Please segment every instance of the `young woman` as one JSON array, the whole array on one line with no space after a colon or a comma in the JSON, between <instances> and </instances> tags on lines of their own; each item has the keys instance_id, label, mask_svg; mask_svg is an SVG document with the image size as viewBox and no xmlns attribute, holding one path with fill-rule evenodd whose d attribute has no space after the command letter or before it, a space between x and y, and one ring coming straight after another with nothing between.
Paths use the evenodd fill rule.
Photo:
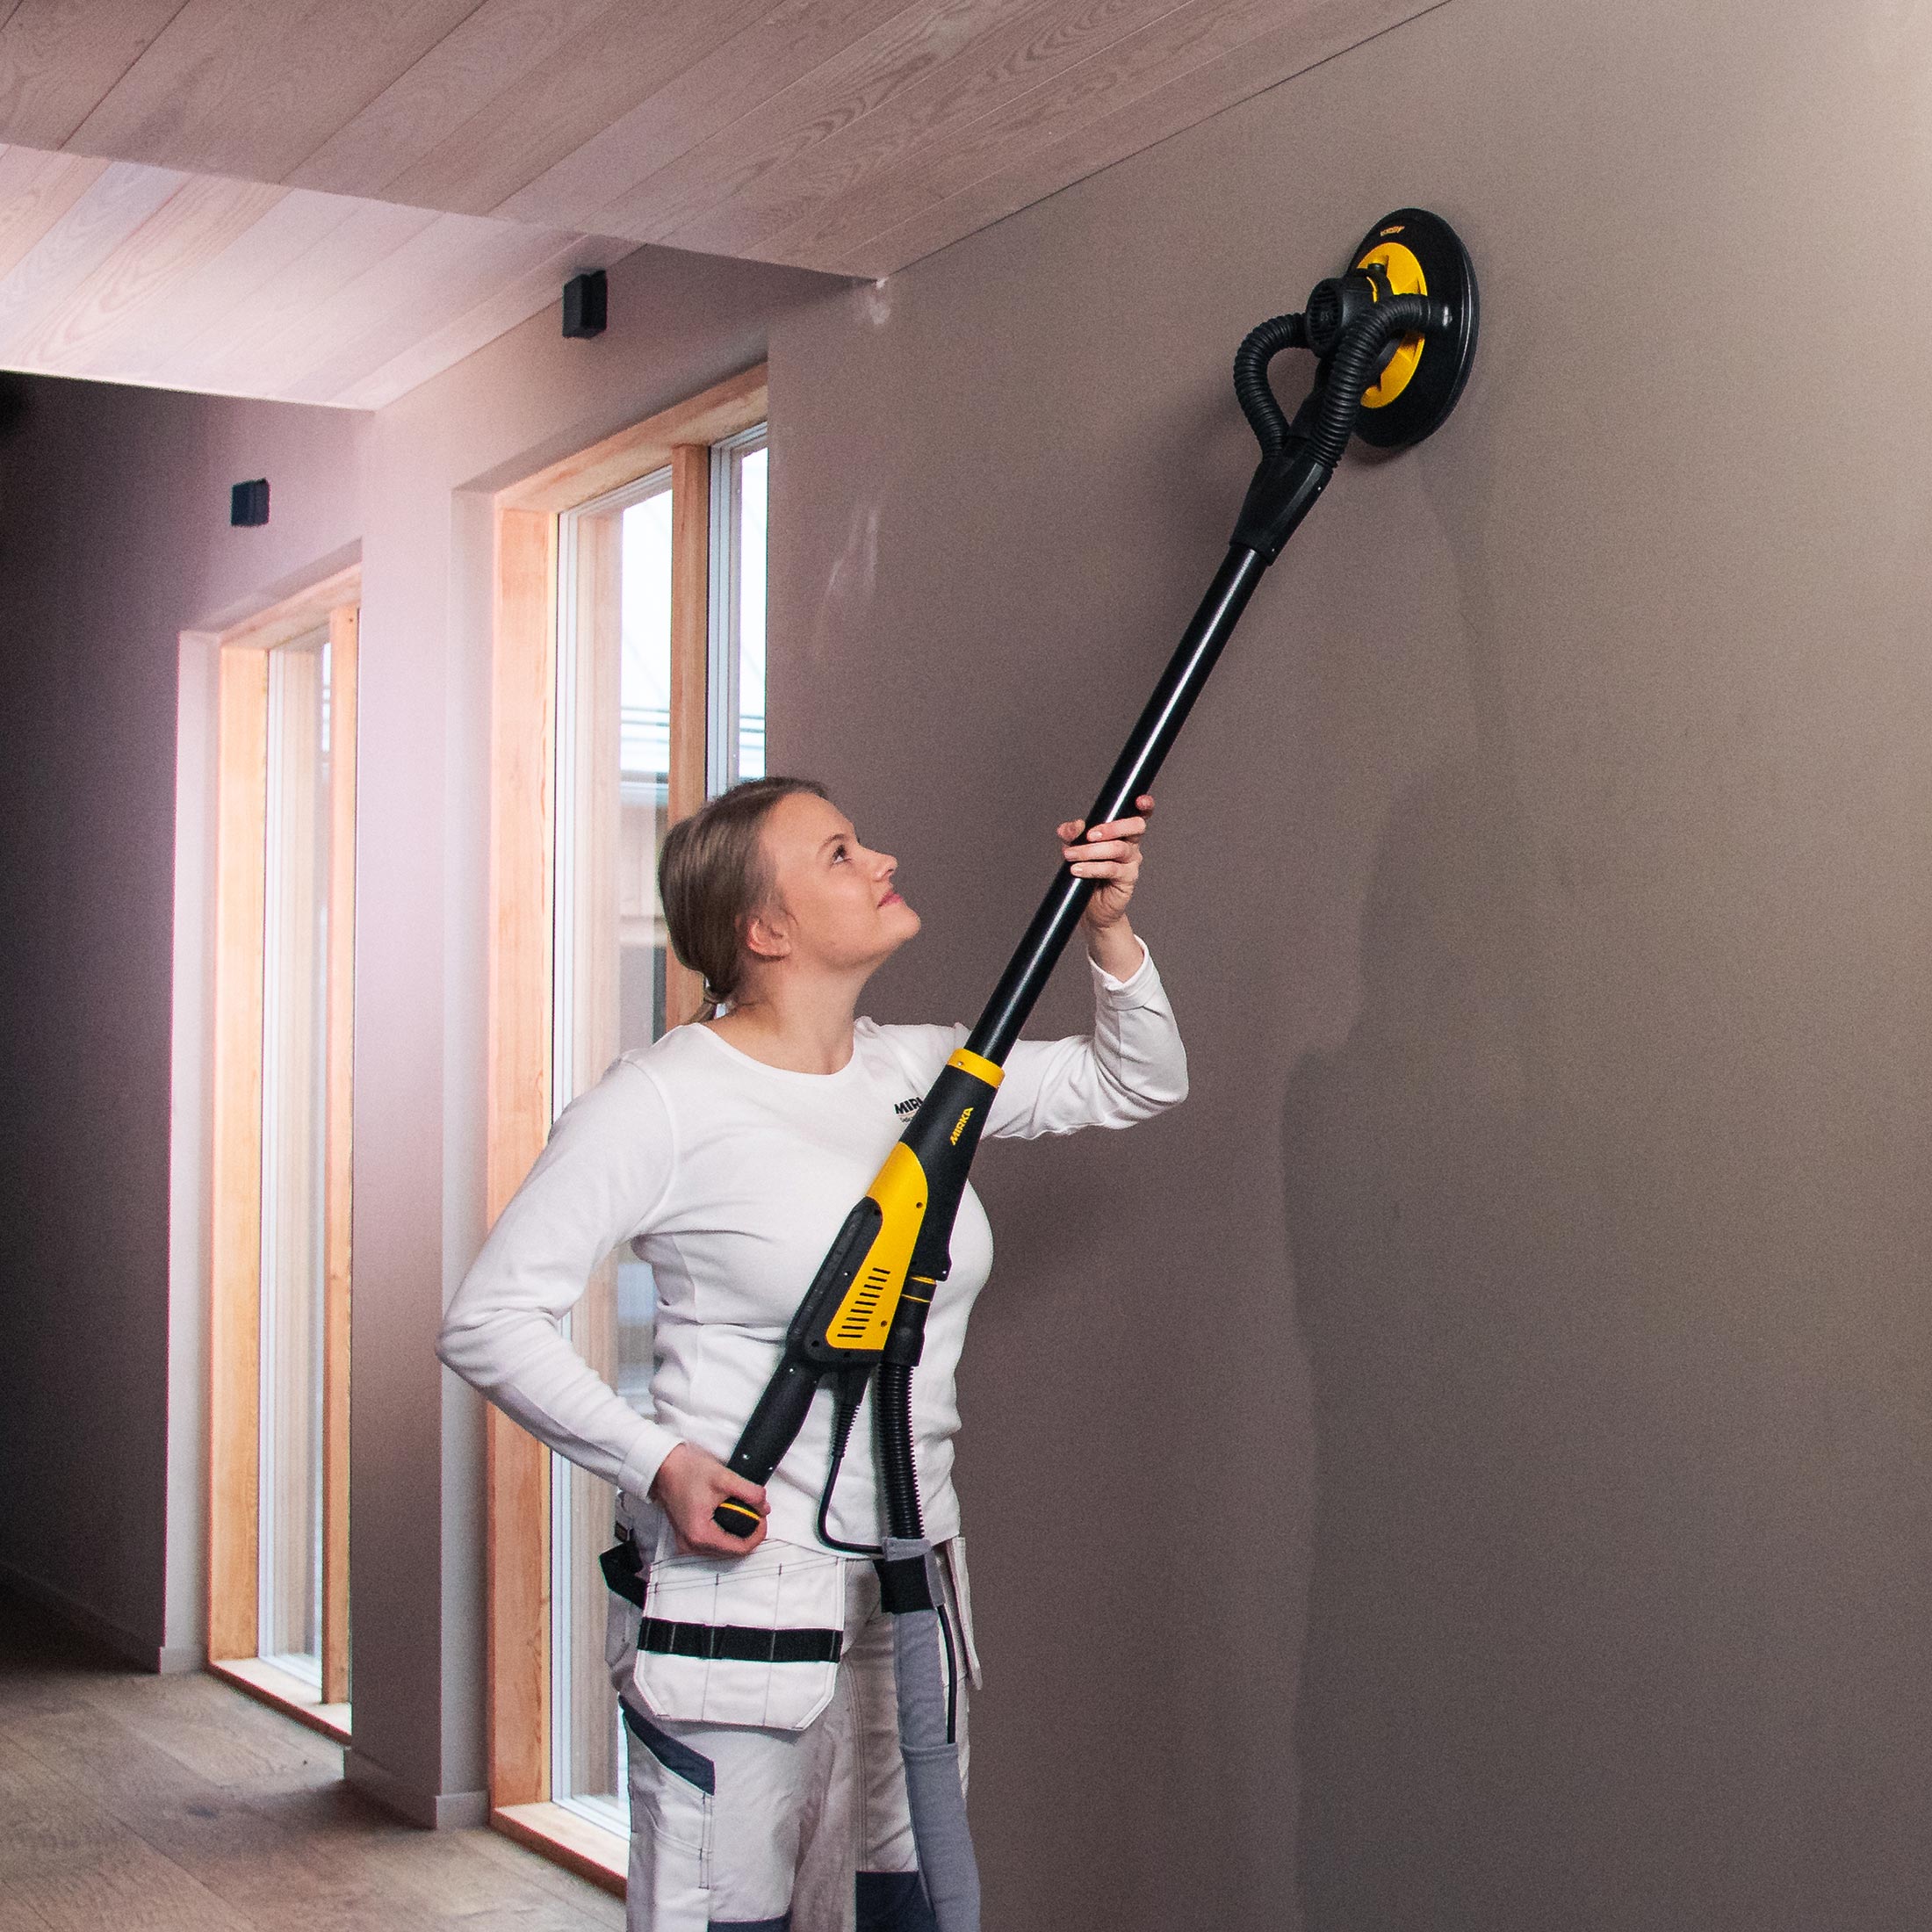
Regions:
<instances>
[{"instance_id":1,"label":"young woman","mask_svg":"<svg viewBox=\"0 0 1932 1932\"><path fill-rule=\"evenodd\" d=\"M881 1535L869 1396L829 1507L820 1510L830 1453L830 1399L824 1396L766 1488L741 1480L724 1464L778 1359L785 1328L839 1227L966 1028L878 1025L855 1013L869 977L921 926L894 884L897 861L867 847L817 783L774 778L739 784L670 831L659 871L672 946L706 982L701 1018L621 1058L595 1088L570 1105L451 1305L437 1353L551 1448L617 1486L619 1517L643 1570L638 1605L614 1596L609 1660L628 1730L632 1836L626 1923L639 1932L917 1932L933 1923L919 1880L898 1748L890 1627L866 1549ZM1127 919L1152 798L1133 818L1090 828L1076 819L1056 828L1063 856L1097 886L1084 919L1096 1004L1092 1034L1014 1047L985 1132L1025 1137L1136 1122L1186 1096L1186 1057L1157 974ZM969 1186L955 1227L952 1271L933 1302L913 1388L913 1421L926 1528L975 1683L969 1591L950 1471L958 1419L954 1379L971 1307L991 1266L991 1235ZM651 1414L638 1414L585 1364L558 1330L598 1261L624 1242L652 1266L658 1293ZM711 1512L727 1496L753 1505L761 1525L744 1541L717 1529Z\"/></svg>"}]
</instances>

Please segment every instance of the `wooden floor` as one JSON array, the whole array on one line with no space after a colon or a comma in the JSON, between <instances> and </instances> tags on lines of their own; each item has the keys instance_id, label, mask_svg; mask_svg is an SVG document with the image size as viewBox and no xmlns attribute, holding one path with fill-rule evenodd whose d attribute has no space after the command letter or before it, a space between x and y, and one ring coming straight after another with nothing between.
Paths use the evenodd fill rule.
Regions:
<instances>
[{"instance_id":1,"label":"wooden floor","mask_svg":"<svg viewBox=\"0 0 1932 1932\"><path fill-rule=\"evenodd\" d=\"M66 1635L32 1610L0 1594L0 1932L580 1932L623 1927L622 1903L486 1828L432 1834L398 1822L343 1784L338 1746L205 1675L160 1677L133 1672Z\"/></svg>"}]
</instances>

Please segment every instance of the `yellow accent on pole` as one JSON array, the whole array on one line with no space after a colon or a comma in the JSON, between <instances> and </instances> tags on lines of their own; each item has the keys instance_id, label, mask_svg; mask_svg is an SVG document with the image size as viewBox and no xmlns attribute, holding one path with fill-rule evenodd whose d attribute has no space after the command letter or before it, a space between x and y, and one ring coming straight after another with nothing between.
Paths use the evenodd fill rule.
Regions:
<instances>
[{"instance_id":1,"label":"yellow accent on pole","mask_svg":"<svg viewBox=\"0 0 1932 1932\"><path fill-rule=\"evenodd\" d=\"M1381 267L1394 295L1427 295L1427 281L1418 258L1401 242L1385 242L1363 256L1355 265L1357 270ZM1417 334L1404 337L1376 383L1364 392L1361 400L1364 408L1379 408L1394 401L1408 386L1422 357L1424 339Z\"/></svg>"},{"instance_id":2,"label":"yellow accent on pole","mask_svg":"<svg viewBox=\"0 0 1932 1932\"><path fill-rule=\"evenodd\" d=\"M1000 1065L962 1047L950 1056L947 1063L950 1067L963 1071L989 1085L997 1088L1004 1078L1004 1069Z\"/></svg>"},{"instance_id":3,"label":"yellow accent on pole","mask_svg":"<svg viewBox=\"0 0 1932 1932\"><path fill-rule=\"evenodd\" d=\"M916 1156L902 1143L892 1147L867 1194L882 1208L883 1222L825 1334L828 1343L837 1348L875 1352L883 1348L900 1298L929 1197L927 1180Z\"/></svg>"}]
</instances>

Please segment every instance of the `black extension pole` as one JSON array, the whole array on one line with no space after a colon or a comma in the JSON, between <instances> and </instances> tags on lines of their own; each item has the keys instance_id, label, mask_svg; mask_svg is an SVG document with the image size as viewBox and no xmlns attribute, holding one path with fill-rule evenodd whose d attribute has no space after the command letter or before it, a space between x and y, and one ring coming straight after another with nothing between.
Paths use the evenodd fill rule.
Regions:
<instances>
[{"instance_id":1,"label":"black extension pole","mask_svg":"<svg viewBox=\"0 0 1932 1932\"><path fill-rule=\"evenodd\" d=\"M1266 559L1237 543L1231 547L1089 812L1089 827L1128 816L1158 770L1266 567ZM1063 863L968 1039L968 1050L996 1063L1003 1063L1077 926L1097 882L1074 876L1070 863Z\"/></svg>"}]
</instances>

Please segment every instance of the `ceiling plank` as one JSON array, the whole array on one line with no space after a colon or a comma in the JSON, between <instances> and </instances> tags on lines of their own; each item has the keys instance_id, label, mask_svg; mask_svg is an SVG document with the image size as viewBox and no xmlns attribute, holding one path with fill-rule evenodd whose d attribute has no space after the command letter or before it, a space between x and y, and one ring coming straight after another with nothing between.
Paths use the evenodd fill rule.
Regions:
<instances>
[{"instance_id":1,"label":"ceiling plank","mask_svg":"<svg viewBox=\"0 0 1932 1932\"><path fill-rule=\"evenodd\" d=\"M384 189L387 198L472 214L494 213L507 198L768 9L771 0L706 0L706 4L618 6L478 112ZM568 225L581 228L597 226L580 217Z\"/></svg>"},{"instance_id":2,"label":"ceiling plank","mask_svg":"<svg viewBox=\"0 0 1932 1932\"><path fill-rule=\"evenodd\" d=\"M477 0L190 0L67 140L72 148L278 184L458 25Z\"/></svg>"},{"instance_id":3,"label":"ceiling plank","mask_svg":"<svg viewBox=\"0 0 1932 1932\"><path fill-rule=\"evenodd\" d=\"M760 108L722 128L676 161L648 177L598 214L598 222L640 240L664 239L690 220L744 191L775 169L786 169L828 139L955 57L978 35L1027 11L1037 0L941 0L941 4L906 9L768 99Z\"/></svg>"},{"instance_id":4,"label":"ceiling plank","mask_svg":"<svg viewBox=\"0 0 1932 1932\"><path fill-rule=\"evenodd\" d=\"M922 177L934 148L1017 97L1090 60L1109 47L1177 10L1183 0L1057 0L1052 4L1034 4L996 26L868 112L794 156L779 148L772 162L722 202L660 238L680 246L736 254L798 225L809 231L867 185Z\"/></svg>"},{"instance_id":5,"label":"ceiling plank","mask_svg":"<svg viewBox=\"0 0 1932 1932\"><path fill-rule=\"evenodd\" d=\"M62 218L25 252L0 285L0 366L20 366L12 345L30 336L44 317L61 304L77 280L94 273L133 232L189 180L184 173L132 163L109 163Z\"/></svg>"},{"instance_id":6,"label":"ceiling plank","mask_svg":"<svg viewBox=\"0 0 1932 1932\"><path fill-rule=\"evenodd\" d=\"M234 319L220 345L202 345L203 368L218 367L223 375L215 386L229 392L279 396L275 373L286 361L290 342L312 342L318 331L335 325L329 305L371 268L394 255L440 219L434 212L362 201L354 203L350 219L328 231L316 244L263 285L250 299L246 314Z\"/></svg>"},{"instance_id":7,"label":"ceiling plank","mask_svg":"<svg viewBox=\"0 0 1932 1932\"><path fill-rule=\"evenodd\" d=\"M818 221L800 223L798 235L773 238L775 246L842 256L859 242L927 216L926 224L914 230L924 253L946 242L925 243L929 234L953 241L959 207L941 208L983 184L1041 177L1028 163L1039 150L1069 145L1084 131L1107 125L1110 140L1146 145L1163 135L1143 131L1163 124L1150 103L1178 74L1207 65L1245 47L1272 28L1324 47L1316 18L1340 11L1352 18L1366 10L1376 18L1406 0L1323 0L1295 6L1284 26L1281 0L1189 0L1071 69L1012 97L921 155L921 168L861 189L846 205L825 209ZM1253 91L1275 79L1251 74Z\"/></svg>"},{"instance_id":8,"label":"ceiling plank","mask_svg":"<svg viewBox=\"0 0 1932 1932\"><path fill-rule=\"evenodd\" d=\"M434 289L439 312L460 314L486 299L494 288L522 274L551 254L561 238L554 232L498 223L475 216L442 215L415 237L347 285L314 314L314 327L307 337L314 353L291 352L280 364L277 393L290 400L324 401L380 367L416 335L425 289Z\"/></svg>"},{"instance_id":9,"label":"ceiling plank","mask_svg":"<svg viewBox=\"0 0 1932 1932\"><path fill-rule=\"evenodd\" d=\"M329 396L317 399L342 407L373 409L382 407L548 307L559 308L562 283L588 265L608 265L630 250L631 243L611 238L563 235L551 252L467 312Z\"/></svg>"},{"instance_id":10,"label":"ceiling plank","mask_svg":"<svg viewBox=\"0 0 1932 1932\"><path fill-rule=\"evenodd\" d=\"M105 161L40 153L25 148L10 148L0 152L0 278L4 278L65 216L111 164Z\"/></svg>"},{"instance_id":11,"label":"ceiling plank","mask_svg":"<svg viewBox=\"0 0 1932 1932\"><path fill-rule=\"evenodd\" d=\"M554 225L608 227L614 234L627 232L609 213L632 188L717 130L759 106L797 75L819 66L883 22L906 11L910 0L787 0L653 93L489 212L501 218Z\"/></svg>"},{"instance_id":12,"label":"ceiling plank","mask_svg":"<svg viewBox=\"0 0 1932 1932\"><path fill-rule=\"evenodd\" d=\"M291 184L341 194L378 196L409 169L609 10L615 0L487 0L290 174Z\"/></svg>"},{"instance_id":13,"label":"ceiling plank","mask_svg":"<svg viewBox=\"0 0 1932 1932\"><path fill-rule=\"evenodd\" d=\"M182 9L186 0L116 0L112 7L81 0L23 0L0 26L0 140L47 150L59 149Z\"/></svg>"},{"instance_id":14,"label":"ceiling plank","mask_svg":"<svg viewBox=\"0 0 1932 1932\"><path fill-rule=\"evenodd\" d=\"M265 213L175 290L165 305L156 305L136 337L118 345L112 380L207 388L222 386L223 367L249 319L260 314L278 281L358 214L362 205L351 198L286 190Z\"/></svg>"},{"instance_id":15,"label":"ceiling plank","mask_svg":"<svg viewBox=\"0 0 1932 1932\"><path fill-rule=\"evenodd\" d=\"M782 262L809 253L814 266L875 277L890 273L1107 166L1433 8L1447 0L1318 0L1284 21L1280 0L1196 0L1138 35L974 123L930 159L917 188L926 205L905 213L908 184L883 183L857 195L848 213L830 212L801 249L788 237L760 252Z\"/></svg>"},{"instance_id":16,"label":"ceiling plank","mask_svg":"<svg viewBox=\"0 0 1932 1932\"><path fill-rule=\"evenodd\" d=\"M198 272L206 257L218 255L287 194L282 188L205 177L190 178L133 231L92 272L76 278L30 331L15 332L11 351L25 360L77 375L92 375L126 335L149 325L153 306L162 306L174 285Z\"/></svg>"}]
</instances>

